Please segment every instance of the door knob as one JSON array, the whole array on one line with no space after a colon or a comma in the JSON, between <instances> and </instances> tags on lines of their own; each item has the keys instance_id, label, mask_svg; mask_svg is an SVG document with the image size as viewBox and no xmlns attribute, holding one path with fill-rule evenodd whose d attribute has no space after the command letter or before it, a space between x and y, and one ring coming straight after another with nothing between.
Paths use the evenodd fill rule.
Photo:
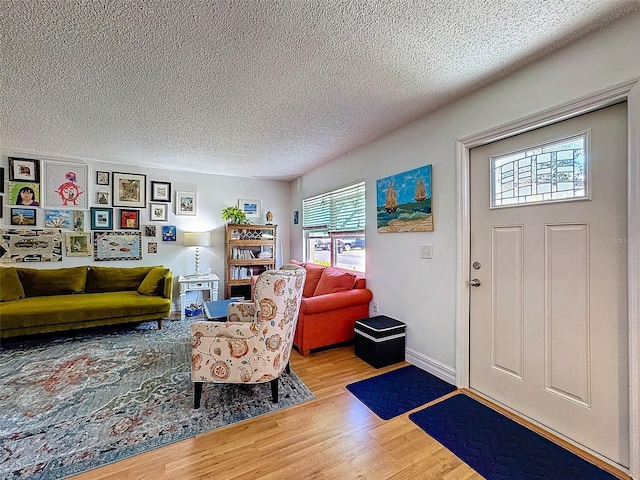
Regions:
<instances>
[{"instance_id":1,"label":"door knob","mask_svg":"<svg viewBox=\"0 0 640 480\"><path fill-rule=\"evenodd\" d=\"M472 279L469 283L470 286L475 287L479 287L481 285L481 281L479 279L475 278L476 279Z\"/></svg>"}]
</instances>

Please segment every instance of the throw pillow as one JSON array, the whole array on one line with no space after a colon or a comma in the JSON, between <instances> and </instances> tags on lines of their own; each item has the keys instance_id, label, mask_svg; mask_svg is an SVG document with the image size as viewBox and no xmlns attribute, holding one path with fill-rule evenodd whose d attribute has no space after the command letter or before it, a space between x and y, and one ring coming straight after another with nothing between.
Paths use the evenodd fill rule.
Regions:
<instances>
[{"instance_id":1,"label":"throw pillow","mask_svg":"<svg viewBox=\"0 0 640 480\"><path fill-rule=\"evenodd\" d=\"M137 290L139 294L145 295L152 296L156 294L160 285L162 280L168 275L169 269L162 267L153 267L148 273L144 279L141 283Z\"/></svg>"},{"instance_id":2,"label":"throw pillow","mask_svg":"<svg viewBox=\"0 0 640 480\"><path fill-rule=\"evenodd\" d=\"M25 293L25 297L61 295L80 293L84 293L87 276L87 266L49 269L21 268L16 268Z\"/></svg>"},{"instance_id":3,"label":"throw pillow","mask_svg":"<svg viewBox=\"0 0 640 480\"><path fill-rule=\"evenodd\" d=\"M342 272L333 267L327 267L322 274L313 296L317 296L322 295L344 291L351 290L355 284L356 276L346 272Z\"/></svg>"},{"instance_id":4,"label":"throw pillow","mask_svg":"<svg viewBox=\"0 0 640 480\"><path fill-rule=\"evenodd\" d=\"M303 297L311 297L313 296L319 281L325 268L324 266L310 263L306 263L304 267L306 271L306 277L305 284L303 290Z\"/></svg>"},{"instance_id":5,"label":"throw pillow","mask_svg":"<svg viewBox=\"0 0 640 480\"><path fill-rule=\"evenodd\" d=\"M17 300L25 297L25 293L17 272L16 268L12 267L6 267L4 268L0 268L0 302Z\"/></svg>"}]
</instances>

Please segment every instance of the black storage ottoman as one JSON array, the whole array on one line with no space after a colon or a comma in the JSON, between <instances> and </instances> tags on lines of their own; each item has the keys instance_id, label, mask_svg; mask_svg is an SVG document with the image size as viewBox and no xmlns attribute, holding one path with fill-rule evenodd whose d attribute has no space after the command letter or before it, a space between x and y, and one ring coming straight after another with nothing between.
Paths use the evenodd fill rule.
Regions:
<instances>
[{"instance_id":1,"label":"black storage ottoman","mask_svg":"<svg viewBox=\"0 0 640 480\"><path fill-rule=\"evenodd\" d=\"M405 357L405 337L406 325L402 322L392 318L383 315L355 321L355 355L376 368L379 368L404 361Z\"/></svg>"}]
</instances>

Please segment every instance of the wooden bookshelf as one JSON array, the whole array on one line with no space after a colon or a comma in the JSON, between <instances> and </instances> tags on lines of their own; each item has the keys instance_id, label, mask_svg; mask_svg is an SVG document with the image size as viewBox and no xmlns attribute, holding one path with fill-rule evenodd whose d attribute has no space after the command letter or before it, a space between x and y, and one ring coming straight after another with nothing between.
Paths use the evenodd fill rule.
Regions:
<instances>
[{"instance_id":1,"label":"wooden bookshelf","mask_svg":"<svg viewBox=\"0 0 640 480\"><path fill-rule=\"evenodd\" d=\"M228 224L226 228L225 252L225 298L240 296L250 299L251 289L251 277L259 274L266 270L275 269L276 241L277 225L250 225Z\"/></svg>"}]
</instances>

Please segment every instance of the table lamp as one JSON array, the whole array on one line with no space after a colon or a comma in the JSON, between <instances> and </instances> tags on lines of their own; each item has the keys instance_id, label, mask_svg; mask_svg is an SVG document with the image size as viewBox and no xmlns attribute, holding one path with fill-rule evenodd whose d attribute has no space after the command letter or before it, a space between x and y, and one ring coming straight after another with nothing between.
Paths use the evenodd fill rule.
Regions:
<instances>
[{"instance_id":1,"label":"table lamp","mask_svg":"<svg viewBox=\"0 0 640 480\"><path fill-rule=\"evenodd\" d=\"M184 232L184 246L196 246L195 257L195 273L200 274L199 266L200 248L202 246L210 246L211 242L210 237L210 232Z\"/></svg>"}]
</instances>

